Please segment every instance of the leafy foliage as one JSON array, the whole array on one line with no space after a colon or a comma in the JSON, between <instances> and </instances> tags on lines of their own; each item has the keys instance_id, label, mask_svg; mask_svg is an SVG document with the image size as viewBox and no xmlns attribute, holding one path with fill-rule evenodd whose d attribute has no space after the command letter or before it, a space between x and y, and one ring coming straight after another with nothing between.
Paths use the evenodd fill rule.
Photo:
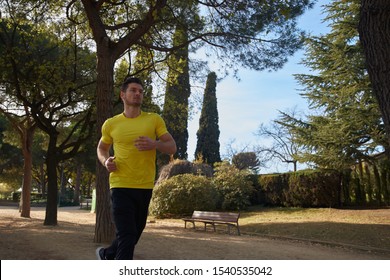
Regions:
<instances>
[{"instance_id":1,"label":"leafy foliage","mask_svg":"<svg viewBox=\"0 0 390 280\"><path fill-rule=\"evenodd\" d=\"M227 210L242 210L247 208L251 203L251 199L256 195L252 180L245 171L241 171L226 162L216 164L216 169L215 176L210 178L193 174L179 174L164 180L160 180L154 190L151 206L151 213L159 217L165 217L171 215L186 215L190 214L195 210L200 210L211 211L216 209Z\"/></svg>"},{"instance_id":2,"label":"leafy foliage","mask_svg":"<svg viewBox=\"0 0 390 280\"><path fill-rule=\"evenodd\" d=\"M20 178L22 171L20 167L23 161L22 157L22 153L20 149L12 143L9 143L6 136L10 129L10 125L8 121L0 113L0 155L1 153L0 162L0 180L4 188L12 189L16 189L20 187Z\"/></svg>"},{"instance_id":3,"label":"leafy foliage","mask_svg":"<svg viewBox=\"0 0 390 280\"><path fill-rule=\"evenodd\" d=\"M195 210L211 211L216 209L218 199L218 195L211 180L205 177L189 174L181 174L183 175L178 175L163 181L163 182L155 187L151 204L151 214L160 217L166 217L172 215L178 216L179 215L189 215Z\"/></svg>"},{"instance_id":4,"label":"leafy foliage","mask_svg":"<svg viewBox=\"0 0 390 280\"><path fill-rule=\"evenodd\" d=\"M215 185L220 195L221 200L219 201L218 208L225 210L242 210L247 208L251 203L251 197L255 191L250 179L247 178L248 173L244 171L238 169L234 166L226 162L216 163L215 171L215 175L213 179Z\"/></svg>"},{"instance_id":5,"label":"leafy foliage","mask_svg":"<svg viewBox=\"0 0 390 280\"><path fill-rule=\"evenodd\" d=\"M255 152L244 152L236 154L235 154L232 159L232 164L240 170L249 170L256 174L258 170L260 163Z\"/></svg>"},{"instance_id":6,"label":"leafy foliage","mask_svg":"<svg viewBox=\"0 0 390 280\"><path fill-rule=\"evenodd\" d=\"M72 158L81 150L85 141L91 139L94 122L92 115L94 108L94 101L92 97L96 63L95 54L78 42L77 31L65 25L61 25L61 32L59 27L60 23L51 23L46 25L41 22L34 24L25 21L25 18L12 16L0 20L0 64L1 69L0 82L5 90L0 92L1 110L6 116L19 118L26 115L25 122L35 122L27 128L30 132L36 126L46 134L48 143L45 157L48 182L48 194L47 213L45 224L55 225L57 222L56 218L58 193L57 166L59 162ZM23 142L32 141L32 137L21 137ZM24 162L30 163L31 156L25 155ZM25 176L24 181L31 180L29 176ZM22 149L30 151L30 147ZM9 9L16 8L11 5ZM15 124L14 128L20 130ZM29 166L26 170L32 170ZM38 5L37 9L43 7Z\"/></svg>"}]
</instances>

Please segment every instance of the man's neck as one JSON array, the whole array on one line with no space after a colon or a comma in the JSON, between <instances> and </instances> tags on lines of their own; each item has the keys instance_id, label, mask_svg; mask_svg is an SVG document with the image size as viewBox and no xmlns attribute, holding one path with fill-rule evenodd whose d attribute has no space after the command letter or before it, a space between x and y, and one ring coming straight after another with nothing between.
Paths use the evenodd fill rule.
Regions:
<instances>
[{"instance_id":1,"label":"man's neck","mask_svg":"<svg viewBox=\"0 0 390 280\"><path fill-rule=\"evenodd\" d=\"M126 118L134 118L138 117L141 113L141 108L139 107L128 107L126 108L125 108L123 113Z\"/></svg>"}]
</instances>

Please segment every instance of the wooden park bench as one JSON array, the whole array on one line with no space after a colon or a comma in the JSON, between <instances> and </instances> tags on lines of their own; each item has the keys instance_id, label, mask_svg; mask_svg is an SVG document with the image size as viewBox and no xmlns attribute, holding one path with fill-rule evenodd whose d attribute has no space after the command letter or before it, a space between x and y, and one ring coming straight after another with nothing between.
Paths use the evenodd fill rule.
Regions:
<instances>
[{"instance_id":1,"label":"wooden park bench","mask_svg":"<svg viewBox=\"0 0 390 280\"><path fill-rule=\"evenodd\" d=\"M204 223L204 229L206 232L206 227L208 224L213 226L214 231L216 231L216 229L215 225L218 224L226 224L228 227L228 232L230 235L230 231L231 227L235 227L237 230L238 235L240 235L240 230L238 222L239 217L240 213L224 212L219 212L199 211L194 211L191 217L189 218L183 218L183 219L185 223L185 228L187 228L187 222L189 222L193 224L193 228L195 229L195 222L200 222Z\"/></svg>"},{"instance_id":2,"label":"wooden park bench","mask_svg":"<svg viewBox=\"0 0 390 280\"><path fill-rule=\"evenodd\" d=\"M92 203L92 197L81 197L80 202L80 209L84 208L85 206L87 210L88 209L91 207Z\"/></svg>"}]
</instances>

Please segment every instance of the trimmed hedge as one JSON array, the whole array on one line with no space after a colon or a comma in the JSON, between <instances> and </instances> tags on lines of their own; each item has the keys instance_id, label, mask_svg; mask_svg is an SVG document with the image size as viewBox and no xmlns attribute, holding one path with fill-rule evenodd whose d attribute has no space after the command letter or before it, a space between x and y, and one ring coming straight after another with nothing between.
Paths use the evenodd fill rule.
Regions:
<instances>
[{"instance_id":1,"label":"trimmed hedge","mask_svg":"<svg viewBox=\"0 0 390 280\"><path fill-rule=\"evenodd\" d=\"M303 207L334 207L342 205L342 199L341 195L342 191L341 187L342 179L340 172L329 170L310 170L308 171L301 171L297 172L271 175L261 175L259 180L264 196L264 204L274 206Z\"/></svg>"},{"instance_id":2,"label":"trimmed hedge","mask_svg":"<svg viewBox=\"0 0 390 280\"><path fill-rule=\"evenodd\" d=\"M285 199L285 190L288 189L288 178L289 176L287 172L283 174L260 175L259 180L260 187L263 193L263 198L264 200L262 204L273 206L283 206Z\"/></svg>"},{"instance_id":3,"label":"trimmed hedge","mask_svg":"<svg viewBox=\"0 0 390 280\"><path fill-rule=\"evenodd\" d=\"M315 172L310 172L292 173L289 177L289 187L287 191L285 191L285 199L284 206L303 207L331 207L340 206L340 175L338 172L330 171L325 171Z\"/></svg>"}]
</instances>

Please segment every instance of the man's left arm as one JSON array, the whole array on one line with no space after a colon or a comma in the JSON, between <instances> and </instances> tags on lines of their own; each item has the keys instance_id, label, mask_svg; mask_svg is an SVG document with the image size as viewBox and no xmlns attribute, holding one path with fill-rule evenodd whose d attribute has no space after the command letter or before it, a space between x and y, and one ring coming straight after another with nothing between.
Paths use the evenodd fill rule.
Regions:
<instances>
[{"instance_id":1,"label":"man's left arm","mask_svg":"<svg viewBox=\"0 0 390 280\"><path fill-rule=\"evenodd\" d=\"M175 141L170 133L166 133L162 135L161 135L158 140L152 140L151 138L144 136L139 137L135 142L135 146L139 151L143 151L155 149L163 153L173 155L171 154L175 154L177 149Z\"/></svg>"},{"instance_id":2,"label":"man's left arm","mask_svg":"<svg viewBox=\"0 0 390 280\"><path fill-rule=\"evenodd\" d=\"M175 141L170 133L167 133L163 135L156 141L156 149L161 152L167 154L171 155L175 154L177 149Z\"/></svg>"}]
</instances>

